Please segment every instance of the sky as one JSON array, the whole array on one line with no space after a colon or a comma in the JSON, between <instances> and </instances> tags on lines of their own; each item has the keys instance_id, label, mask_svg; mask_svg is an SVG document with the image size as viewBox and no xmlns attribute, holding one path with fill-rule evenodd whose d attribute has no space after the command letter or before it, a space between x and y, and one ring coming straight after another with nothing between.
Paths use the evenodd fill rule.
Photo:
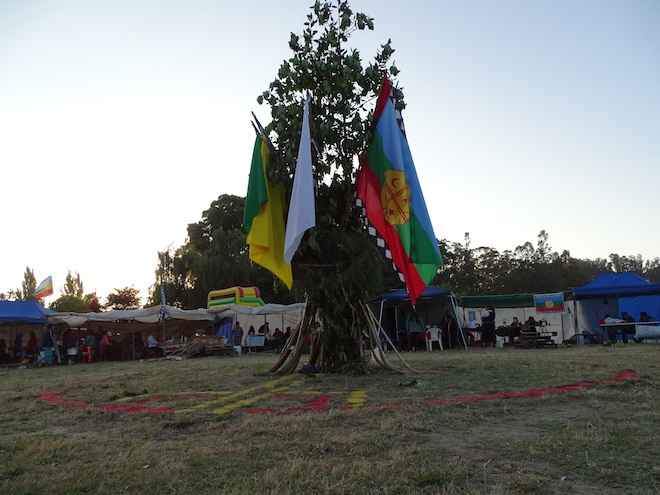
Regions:
<instances>
[{"instance_id":1,"label":"sky","mask_svg":"<svg viewBox=\"0 0 660 495\"><path fill-rule=\"evenodd\" d=\"M104 296L115 287L134 286L145 292L153 282L157 251L184 243L187 223L198 221L203 210L222 193L245 195L253 140L248 114L253 109L264 123L269 120L267 107L258 107L256 98L274 77L281 61L287 57L290 32L300 32L310 0L257 1L37 0L0 0L0 292L19 287L26 264L35 270L38 281L52 274L57 297L68 269L80 273L86 289ZM554 249L568 249L576 257L606 257L611 253L660 256L660 29L660 4L654 0L618 2L587 1L396 1L352 0L353 8L375 17L376 31L356 33L352 43L367 61L382 42L391 37L408 107L404 115L409 142L437 237L458 241L469 231L474 244L509 250L547 229Z\"/></svg>"}]
</instances>

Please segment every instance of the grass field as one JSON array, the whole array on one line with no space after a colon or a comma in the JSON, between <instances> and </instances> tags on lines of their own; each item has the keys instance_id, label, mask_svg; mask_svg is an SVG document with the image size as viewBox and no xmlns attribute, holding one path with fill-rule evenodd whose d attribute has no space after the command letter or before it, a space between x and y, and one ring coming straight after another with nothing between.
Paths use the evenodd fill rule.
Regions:
<instances>
[{"instance_id":1,"label":"grass field","mask_svg":"<svg viewBox=\"0 0 660 495\"><path fill-rule=\"evenodd\" d=\"M507 350L406 354L407 360L421 372L413 377L380 372L364 376L296 376L280 379L263 374L276 357L268 355L174 361L130 362L0 371L0 494L102 494L348 493L659 493L660 484L660 345L629 345L610 350L600 346L538 351ZM555 386L589 380L604 380L625 369L635 369L641 377L637 383L603 384L562 394L448 405L436 401L469 394Z\"/></svg>"}]
</instances>

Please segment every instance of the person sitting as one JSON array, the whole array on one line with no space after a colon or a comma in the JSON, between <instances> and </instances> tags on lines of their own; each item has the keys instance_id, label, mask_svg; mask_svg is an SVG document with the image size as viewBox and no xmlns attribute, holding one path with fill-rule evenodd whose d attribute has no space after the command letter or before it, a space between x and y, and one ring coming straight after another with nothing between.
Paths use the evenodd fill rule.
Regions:
<instances>
[{"instance_id":1,"label":"person sitting","mask_svg":"<svg viewBox=\"0 0 660 495\"><path fill-rule=\"evenodd\" d=\"M16 333L14 341L14 358L16 361L20 361L22 359L23 355L23 333L19 331L19 332Z\"/></svg>"},{"instance_id":2,"label":"person sitting","mask_svg":"<svg viewBox=\"0 0 660 495\"><path fill-rule=\"evenodd\" d=\"M62 338L64 350L64 352L67 358L67 362L70 364L78 360L78 340L71 330L67 329L64 333Z\"/></svg>"},{"instance_id":3,"label":"person sitting","mask_svg":"<svg viewBox=\"0 0 660 495\"><path fill-rule=\"evenodd\" d=\"M424 331L425 327L420 317L416 312L413 312L408 315L407 321L408 341L409 349L415 352L416 348L416 344L418 343L420 336L424 336Z\"/></svg>"},{"instance_id":4,"label":"person sitting","mask_svg":"<svg viewBox=\"0 0 660 495\"><path fill-rule=\"evenodd\" d=\"M467 334L470 347L473 346L480 340L481 334L479 325L477 323L476 319L470 319L467 323Z\"/></svg>"},{"instance_id":5,"label":"person sitting","mask_svg":"<svg viewBox=\"0 0 660 495\"><path fill-rule=\"evenodd\" d=\"M38 341L35 332L31 330L28 342L25 348L25 357L31 360L35 360L37 356L38 350Z\"/></svg>"},{"instance_id":6,"label":"person sitting","mask_svg":"<svg viewBox=\"0 0 660 495\"><path fill-rule=\"evenodd\" d=\"M642 322L650 322L655 321L653 317L654 316L649 315L646 311L642 311L641 313L640 311L640 316L639 321Z\"/></svg>"},{"instance_id":7,"label":"person sitting","mask_svg":"<svg viewBox=\"0 0 660 495\"><path fill-rule=\"evenodd\" d=\"M269 322L265 322L264 324L260 326L258 330L258 334L261 335L265 336L266 340L268 340L270 336Z\"/></svg>"},{"instance_id":8,"label":"person sitting","mask_svg":"<svg viewBox=\"0 0 660 495\"><path fill-rule=\"evenodd\" d=\"M510 332L509 336L512 344L515 340L516 340L520 338L521 328L522 330L522 325L517 316L514 316L512 322L510 326Z\"/></svg>"},{"instance_id":9,"label":"person sitting","mask_svg":"<svg viewBox=\"0 0 660 495\"><path fill-rule=\"evenodd\" d=\"M9 362L10 357L8 353L7 344L5 339L0 339L0 363L5 363Z\"/></svg>"},{"instance_id":10,"label":"person sitting","mask_svg":"<svg viewBox=\"0 0 660 495\"><path fill-rule=\"evenodd\" d=\"M255 334L255 330L254 326L251 325L248 330L248 336L254 336Z\"/></svg>"},{"instance_id":11,"label":"person sitting","mask_svg":"<svg viewBox=\"0 0 660 495\"><path fill-rule=\"evenodd\" d=\"M159 357L163 355L163 352L158 341L155 336L149 335L147 339L147 349L146 354L149 357Z\"/></svg>"}]
</instances>

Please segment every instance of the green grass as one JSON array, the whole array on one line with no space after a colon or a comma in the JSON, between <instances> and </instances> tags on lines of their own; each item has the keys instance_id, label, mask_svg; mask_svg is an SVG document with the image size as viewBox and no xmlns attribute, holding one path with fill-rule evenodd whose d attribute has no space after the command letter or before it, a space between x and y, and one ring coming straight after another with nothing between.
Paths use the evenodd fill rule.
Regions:
<instances>
[{"instance_id":1,"label":"green grass","mask_svg":"<svg viewBox=\"0 0 660 495\"><path fill-rule=\"evenodd\" d=\"M174 361L130 362L0 371L0 494L94 494L341 493L518 494L533 493L659 493L660 481L660 345L628 345L612 351L602 347L533 351L444 352L406 354L407 360L421 372L413 378L379 371L365 376L299 376L264 387L274 378L265 374L275 357L271 355ZM605 379L628 367L640 372L640 383L598 386L588 390L562 395L431 408L425 401L459 395L559 385L578 381ZM87 401L92 404L123 403L155 394L163 396L160 403L187 412L159 415L110 413L53 406L38 399L43 390L59 392L67 399ZM246 415L245 407L272 408L279 412L317 398L320 393L331 396L330 409L321 413ZM367 399L363 408L345 410L350 391L365 390ZM194 408L202 396L217 402ZM208 392L193 399L178 394L186 392Z\"/></svg>"}]
</instances>

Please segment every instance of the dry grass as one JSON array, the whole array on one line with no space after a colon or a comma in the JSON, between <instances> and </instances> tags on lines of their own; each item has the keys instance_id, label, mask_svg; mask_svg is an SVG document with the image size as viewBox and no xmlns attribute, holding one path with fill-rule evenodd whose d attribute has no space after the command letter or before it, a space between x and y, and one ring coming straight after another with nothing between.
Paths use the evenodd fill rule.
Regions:
<instances>
[{"instance_id":1,"label":"dry grass","mask_svg":"<svg viewBox=\"0 0 660 495\"><path fill-rule=\"evenodd\" d=\"M363 376L297 377L265 386L274 379L263 375L275 356L81 365L46 369L0 371L0 494L155 493L200 494L235 493L468 493L657 493L660 485L660 384L660 345L631 345L612 352L600 347L539 351L513 351L418 353L406 356L421 371L413 385L410 378L381 372ZM469 393L558 385L586 379L604 379L627 367L640 372L640 383L597 387L566 395L431 408L425 401ZM188 412L161 415L104 413L49 405L38 399L43 390L61 392L65 398L83 400L93 404L124 403L136 397L209 391L194 397L169 395L160 402ZM330 409L321 413L245 415L245 407L274 408L277 412L316 398L321 393L331 395ZM366 391L365 407L350 410L345 409L351 391ZM204 398L217 402L194 408Z\"/></svg>"}]
</instances>

